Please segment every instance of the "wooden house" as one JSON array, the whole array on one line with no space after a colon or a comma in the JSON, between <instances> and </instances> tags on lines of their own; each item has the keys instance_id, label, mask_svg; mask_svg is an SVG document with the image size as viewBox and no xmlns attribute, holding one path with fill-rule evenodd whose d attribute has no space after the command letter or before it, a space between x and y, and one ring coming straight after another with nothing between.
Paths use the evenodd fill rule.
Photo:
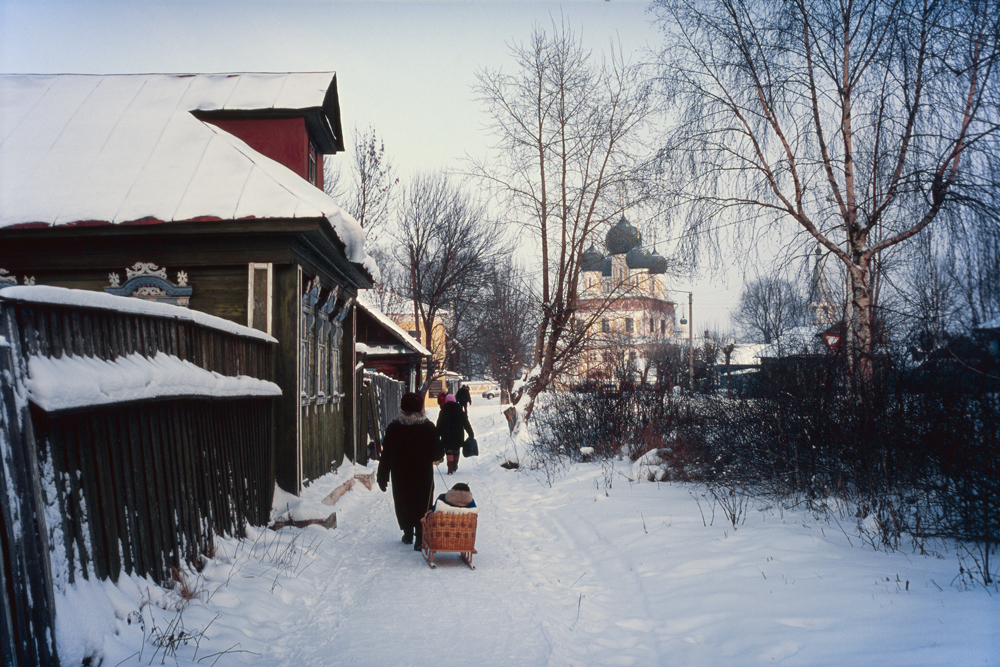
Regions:
<instances>
[{"instance_id":1,"label":"wooden house","mask_svg":"<svg viewBox=\"0 0 1000 667\"><path fill-rule=\"evenodd\" d=\"M424 346L361 295L357 302L357 351L366 368L404 383L408 391L418 391L421 364L432 355Z\"/></svg>"},{"instance_id":2,"label":"wooden house","mask_svg":"<svg viewBox=\"0 0 1000 667\"><path fill-rule=\"evenodd\" d=\"M323 156L344 150L335 74L321 73L154 75L0 75L0 279L1 283L50 285L116 293L182 305L266 332L279 340L275 376L282 393L275 419L275 478L282 488L298 494L303 481L321 476L358 452L358 370L355 357L355 298L358 290L371 287L379 270L364 251L364 233L356 221L323 192Z\"/></svg>"}]
</instances>

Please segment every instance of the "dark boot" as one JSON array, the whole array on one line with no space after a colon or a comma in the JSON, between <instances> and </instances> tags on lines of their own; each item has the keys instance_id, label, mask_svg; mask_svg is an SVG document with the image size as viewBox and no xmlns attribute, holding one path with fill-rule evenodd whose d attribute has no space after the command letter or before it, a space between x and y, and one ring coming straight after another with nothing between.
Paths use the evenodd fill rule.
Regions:
<instances>
[{"instance_id":1,"label":"dark boot","mask_svg":"<svg viewBox=\"0 0 1000 667\"><path fill-rule=\"evenodd\" d=\"M408 527L404 529L402 539L403 544L413 544L413 531L412 527Z\"/></svg>"},{"instance_id":2,"label":"dark boot","mask_svg":"<svg viewBox=\"0 0 1000 667\"><path fill-rule=\"evenodd\" d=\"M422 548L422 526L418 525L416 528L416 538L414 544L414 550L419 552Z\"/></svg>"}]
</instances>

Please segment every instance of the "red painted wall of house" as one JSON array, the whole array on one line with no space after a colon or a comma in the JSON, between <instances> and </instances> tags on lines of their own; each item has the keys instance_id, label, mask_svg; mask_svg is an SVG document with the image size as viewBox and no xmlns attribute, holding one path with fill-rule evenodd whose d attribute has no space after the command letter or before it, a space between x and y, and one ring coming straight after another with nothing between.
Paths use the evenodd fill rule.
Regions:
<instances>
[{"instance_id":1,"label":"red painted wall of house","mask_svg":"<svg viewBox=\"0 0 1000 667\"><path fill-rule=\"evenodd\" d=\"M219 128L241 139L258 152L284 165L305 179L309 180L309 137L304 118L256 118L254 119L214 119L210 121ZM316 186L323 190L322 153L316 152Z\"/></svg>"}]
</instances>

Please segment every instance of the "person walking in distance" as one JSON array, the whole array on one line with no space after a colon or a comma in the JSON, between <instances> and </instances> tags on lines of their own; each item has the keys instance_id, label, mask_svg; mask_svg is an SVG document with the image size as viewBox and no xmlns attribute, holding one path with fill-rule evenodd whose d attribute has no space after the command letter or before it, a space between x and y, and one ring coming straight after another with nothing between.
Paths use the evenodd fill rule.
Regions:
<instances>
[{"instance_id":1,"label":"person walking in distance","mask_svg":"<svg viewBox=\"0 0 1000 667\"><path fill-rule=\"evenodd\" d=\"M441 407L437 421L437 430L447 459L448 473L450 475L457 471L460 452L465 440L464 433L468 433L469 437L475 436L467 415L458 404L454 395L448 395L443 406Z\"/></svg>"},{"instance_id":2,"label":"person walking in distance","mask_svg":"<svg viewBox=\"0 0 1000 667\"><path fill-rule=\"evenodd\" d=\"M466 414L468 414L468 409L472 402L470 390L467 385L463 384L456 393L456 400Z\"/></svg>"}]
</instances>

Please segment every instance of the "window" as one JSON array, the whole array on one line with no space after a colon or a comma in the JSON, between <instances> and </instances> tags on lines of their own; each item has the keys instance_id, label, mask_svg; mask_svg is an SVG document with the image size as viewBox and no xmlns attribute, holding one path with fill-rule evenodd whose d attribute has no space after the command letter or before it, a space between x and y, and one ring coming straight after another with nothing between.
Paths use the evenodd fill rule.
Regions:
<instances>
[{"instance_id":1,"label":"window","mask_svg":"<svg viewBox=\"0 0 1000 667\"><path fill-rule=\"evenodd\" d=\"M649 333L651 334L655 333L655 319L651 317L650 324L650 328Z\"/></svg>"},{"instance_id":2,"label":"window","mask_svg":"<svg viewBox=\"0 0 1000 667\"><path fill-rule=\"evenodd\" d=\"M306 404L317 395L317 333L316 329L317 319L317 307L319 303L320 281L318 275L307 285L306 290L302 298L301 315L301 350L300 355L301 397L303 404Z\"/></svg>"},{"instance_id":3,"label":"window","mask_svg":"<svg viewBox=\"0 0 1000 667\"><path fill-rule=\"evenodd\" d=\"M602 319L602 332L606 333L610 332L610 325L609 320L605 318L606 319Z\"/></svg>"},{"instance_id":4,"label":"window","mask_svg":"<svg viewBox=\"0 0 1000 667\"><path fill-rule=\"evenodd\" d=\"M634 323L632 319L630 318L626 318L625 320L625 324L626 332L631 333L633 332Z\"/></svg>"},{"instance_id":5,"label":"window","mask_svg":"<svg viewBox=\"0 0 1000 667\"><path fill-rule=\"evenodd\" d=\"M665 335L666 333L666 323L665 319L661 319L661 334Z\"/></svg>"},{"instance_id":6,"label":"window","mask_svg":"<svg viewBox=\"0 0 1000 667\"><path fill-rule=\"evenodd\" d=\"M317 276L307 286L302 298L301 345L300 371L301 375L301 405L306 406L339 402L341 393L341 363L340 344L343 334L341 322L351 303L351 299L343 299L340 287L328 291L323 288Z\"/></svg>"},{"instance_id":7,"label":"window","mask_svg":"<svg viewBox=\"0 0 1000 667\"><path fill-rule=\"evenodd\" d=\"M314 143L310 139L308 149L308 165L307 178L310 183L314 185L318 185L318 152Z\"/></svg>"}]
</instances>

